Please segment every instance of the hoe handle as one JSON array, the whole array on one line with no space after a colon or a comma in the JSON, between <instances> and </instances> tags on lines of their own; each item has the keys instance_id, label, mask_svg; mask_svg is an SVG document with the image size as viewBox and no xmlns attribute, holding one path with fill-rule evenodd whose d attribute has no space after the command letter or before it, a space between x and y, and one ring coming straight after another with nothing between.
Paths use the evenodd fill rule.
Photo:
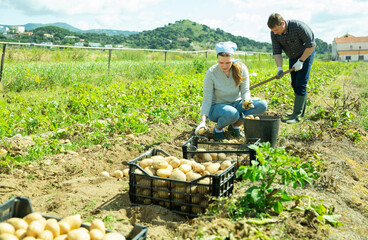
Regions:
<instances>
[{"instance_id":1,"label":"hoe handle","mask_svg":"<svg viewBox=\"0 0 368 240\"><path fill-rule=\"evenodd\" d=\"M266 83L277 78L277 76L274 76L270 78L265 80L250 87L250 90ZM293 71L294 71L294 68L292 68L288 70L284 72L283 72L282 76L284 76L284 75Z\"/></svg>"}]
</instances>

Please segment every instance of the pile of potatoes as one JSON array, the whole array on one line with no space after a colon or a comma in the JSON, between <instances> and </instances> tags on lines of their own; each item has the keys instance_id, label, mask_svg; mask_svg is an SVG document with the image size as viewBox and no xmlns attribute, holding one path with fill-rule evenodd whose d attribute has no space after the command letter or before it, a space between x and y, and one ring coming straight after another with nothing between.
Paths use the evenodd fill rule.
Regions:
<instances>
[{"instance_id":1,"label":"pile of potatoes","mask_svg":"<svg viewBox=\"0 0 368 240\"><path fill-rule=\"evenodd\" d=\"M248 115L244 118L247 119L260 120L260 118L258 116Z\"/></svg>"},{"instance_id":2,"label":"pile of potatoes","mask_svg":"<svg viewBox=\"0 0 368 240\"><path fill-rule=\"evenodd\" d=\"M137 199L144 204L156 203L163 206L170 207L170 201L154 201L157 199L171 199L175 201L172 204L177 206L183 212L187 212L188 206L181 203L196 204L200 206L192 207L192 211L196 214L202 213L209 203L209 197L207 195L211 193L212 186L211 177L202 177L207 175L218 174L230 167L233 163L231 158L227 158L225 153L214 154L210 153L200 153L206 149L198 149L199 153L191 160L185 159L180 159L174 156L163 157L158 155L138 161L137 164L147 172L150 176L136 176L138 186L136 190L138 195L148 196L150 197L138 197ZM168 181L149 177L152 176L157 176L179 181ZM188 181L193 181L202 178L202 179L189 185ZM135 173L142 174L140 170L136 169ZM155 189L151 190L151 182ZM154 200L150 199L152 194ZM215 160L220 160L220 162L214 161ZM195 159L202 161L198 162Z\"/></svg>"},{"instance_id":3,"label":"pile of potatoes","mask_svg":"<svg viewBox=\"0 0 368 240\"><path fill-rule=\"evenodd\" d=\"M80 226L82 226L82 220L79 214L65 217L59 221L53 218L46 219L39 213L35 212L27 215L23 218L14 217L0 223L0 240L125 240L125 238L122 234L115 232L106 233L105 226L102 220L96 219L91 222L90 230Z\"/></svg>"}]
</instances>

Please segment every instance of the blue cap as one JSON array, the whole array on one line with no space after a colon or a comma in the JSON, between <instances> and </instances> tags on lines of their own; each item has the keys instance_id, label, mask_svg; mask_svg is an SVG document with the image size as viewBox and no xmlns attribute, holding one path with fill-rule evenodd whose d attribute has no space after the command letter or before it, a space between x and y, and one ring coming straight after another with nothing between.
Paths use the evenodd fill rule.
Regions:
<instances>
[{"instance_id":1,"label":"blue cap","mask_svg":"<svg viewBox=\"0 0 368 240\"><path fill-rule=\"evenodd\" d=\"M237 47L236 43L232 42L228 41L230 42L223 42L217 43L215 47L216 51L217 54L223 52L227 53L234 54L237 48Z\"/></svg>"}]
</instances>

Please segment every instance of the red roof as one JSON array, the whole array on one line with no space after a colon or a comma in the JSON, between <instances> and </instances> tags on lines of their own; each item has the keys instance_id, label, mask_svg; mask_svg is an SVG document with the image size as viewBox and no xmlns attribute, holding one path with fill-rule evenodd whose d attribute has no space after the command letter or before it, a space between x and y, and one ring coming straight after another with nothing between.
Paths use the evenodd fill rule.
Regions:
<instances>
[{"instance_id":1,"label":"red roof","mask_svg":"<svg viewBox=\"0 0 368 240\"><path fill-rule=\"evenodd\" d=\"M342 37L338 38L334 38L334 41L337 43L353 43L364 42L368 42L368 36L364 37L356 37L352 35L348 34L343 35Z\"/></svg>"},{"instance_id":2,"label":"red roof","mask_svg":"<svg viewBox=\"0 0 368 240\"><path fill-rule=\"evenodd\" d=\"M350 50L348 51L337 51L338 55L353 55L364 54L368 54L368 50Z\"/></svg>"}]
</instances>

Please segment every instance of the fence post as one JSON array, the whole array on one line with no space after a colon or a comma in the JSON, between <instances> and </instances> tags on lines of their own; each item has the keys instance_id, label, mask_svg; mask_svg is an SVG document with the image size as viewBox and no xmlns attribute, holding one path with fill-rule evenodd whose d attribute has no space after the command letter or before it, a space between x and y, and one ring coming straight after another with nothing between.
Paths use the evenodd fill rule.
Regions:
<instances>
[{"instance_id":1,"label":"fence post","mask_svg":"<svg viewBox=\"0 0 368 240\"><path fill-rule=\"evenodd\" d=\"M1 59L0 72L0 83L2 79L3 68L5 56L6 44L4 44L3 47L3 51Z\"/></svg>"},{"instance_id":2,"label":"fence post","mask_svg":"<svg viewBox=\"0 0 368 240\"><path fill-rule=\"evenodd\" d=\"M164 52L164 57L165 63L166 65L167 55L167 51Z\"/></svg>"},{"instance_id":3,"label":"fence post","mask_svg":"<svg viewBox=\"0 0 368 240\"><path fill-rule=\"evenodd\" d=\"M205 56L207 61L207 51L205 51Z\"/></svg>"},{"instance_id":4,"label":"fence post","mask_svg":"<svg viewBox=\"0 0 368 240\"><path fill-rule=\"evenodd\" d=\"M246 63L246 60L247 56L246 52L244 52L244 63Z\"/></svg>"},{"instance_id":5,"label":"fence post","mask_svg":"<svg viewBox=\"0 0 368 240\"><path fill-rule=\"evenodd\" d=\"M111 55L112 49L109 49L109 53L108 62L108 73L110 73L110 67Z\"/></svg>"}]
</instances>

